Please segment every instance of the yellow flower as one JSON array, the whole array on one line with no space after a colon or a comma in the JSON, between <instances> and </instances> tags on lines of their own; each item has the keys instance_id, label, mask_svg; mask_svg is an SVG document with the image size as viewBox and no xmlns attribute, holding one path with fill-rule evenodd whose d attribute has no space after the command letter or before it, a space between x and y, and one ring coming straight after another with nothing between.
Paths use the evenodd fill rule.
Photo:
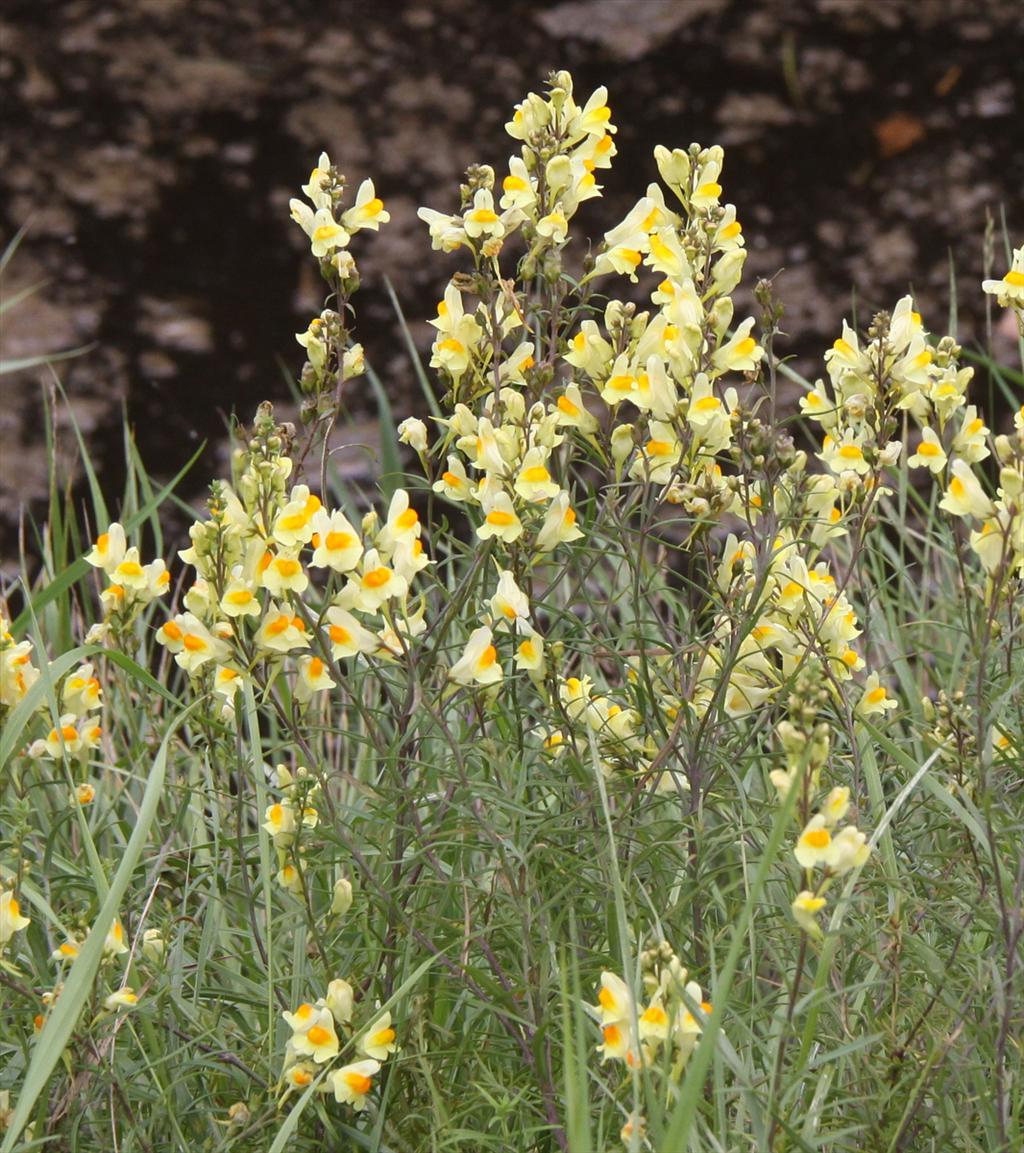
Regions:
<instances>
[{"instance_id":1,"label":"yellow flower","mask_svg":"<svg viewBox=\"0 0 1024 1153\"><path fill-rule=\"evenodd\" d=\"M1013 258L1011 267L1001 280L986 280L982 282L983 291L996 296L999 304L1004 307L1013 307L1024 310L1024 246L1013 251Z\"/></svg>"},{"instance_id":2,"label":"yellow flower","mask_svg":"<svg viewBox=\"0 0 1024 1153\"><path fill-rule=\"evenodd\" d=\"M58 725L51 729L44 739L45 752L56 761L66 756L73 756L81 750L83 745L82 735L75 725L77 718L71 714L65 714L59 718Z\"/></svg>"},{"instance_id":3,"label":"yellow flower","mask_svg":"<svg viewBox=\"0 0 1024 1153\"><path fill-rule=\"evenodd\" d=\"M503 195L500 202L501 209L529 209L536 201L536 193L533 181L524 161L517 156L509 159L509 173L502 181Z\"/></svg>"},{"instance_id":4,"label":"yellow flower","mask_svg":"<svg viewBox=\"0 0 1024 1153\"><path fill-rule=\"evenodd\" d=\"M544 639L538 632L530 631L518 645L514 659L515 666L537 676L542 676L544 667Z\"/></svg>"},{"instance_id":5,"label":"yellow flower","mask_svg":"<svg viewBox=\"0 0 1024 1153\"><path fill-rule=\"evenodd\" d=\"M513 508L510 497L504 491L498 491L484 506L484 519L482 524L477 527L476 534L481 541L494 537L506 543L512 543L522 535L523 525Z\"/></svg>"},{"instance_id":6,"label":"yellow flower","mask_svg":"<svg viewBox=\"0 0 1024 1153\"><path fill-rule=\"evenodd\" d=\"M318 656L308 655L299 658L297 673L294 686L294 694L297 701L304 702L310 700L315 693L327 691L336 686L329 673L327 666Z\"/></svg>"},{"instance_id":7,"label":"yellow flower","mask_svg":"<svg viewBox=\"0 0 1024 1153\"><path fill-rule=\"evenodd\" d=\"M350 576L346 592L352 603L345 607L351 607L367 612L375 612L389 599L404 596L408 591L408 580L385 564L377 550L371 549L366 552L362 560L360 575Z\"/></svg>"},{"instance_id":8,"label":"yellow flower","mask_svg":"<svg viewBox=\"0 0 1024 1153\"><path fill-rule=\"evenodd\" d=\"M490 685L499 682L503 677L502 667L498 661L491 630L485 626L475 630L471 635L462 656L449 671L449 678L459 684L468 686L473 684Z\"/></svg>"},{"instance_id":9,"label":"yellow flower","mask_svg":"<svg viewBox=\"0 0 1024 1153\"><path fill-rule=\"evenodd\" d=\"M12 891L0 891L0 947L4 946L12 938L15 933L24 929L29 925L31 919L21 914L19 902Z\"/></svg>"},{"instance_id":10,"label":"yellow flower","mask_svg":"<svg viewBox=\"0 0 1024 1153\"><path fill-rule=\"evenodd\" d=\"M550 500L560 492L559 486L553 479L547 467L548 449L533 446L526 454L514 482L515 492L526 501L533 502Z\"/></svg>"},{"instance_id":11,"label":"yellow flower","mask_svg":"<svg viewBox=\"0 0 1024 1153\"><path fill-rule=\"evenodd\" d=\"M63 943L51 953L51 960L60 963L72 961L77 957L80 951L80 946L75 940L68 940Z\"/></svg>"},{"instance_id":12,"label":"yellow flower","mask_svg":"<svg viewBox=\"0 0 1024 1153\"><path fill-rule=\"evenodd\" d=\"M421 536L422 526L417 512L410 505L408 493L403 489L397 489L390 502L387 519L378 539L381 549L392 552L401 544L410 543Z\"/></svg>"},{"instance_id":13,"label":"yellow flower","mask_svg":"<svg viewBox=\"0 0 1024 1153\"><path fill-rule=\"evenodd\" d=\"M276 875L275 880L283 889L299 897L304 891L302 877L298 869L292 863L284 863Z\"/></svg>"},{"instance_id":14,"label":"yellow flower","mask_svg":"<svg viewBox=\"0 0 1024 1153\"><path fill-rule=\"evenodd\" d=\"M854 826L846 826L838 832L833 839L827 863L834 874L841 875L855 868L863 866L869 858L870 852L866 835Z\"/></svg>"},{"instance_id":15,"label":"yellow flower","mask_svg":"<svg viewBox=\"0 0 1024 1153\"><path fill-rule=\"evenodd\" d=\"M107 1010L112 1011L121 1008L133 1008L138 1002L138 996L131 987L125 986L105 997L104 1006Z\"/></svg>"},{"instance_id":16,"label":"yellow flower","mask_svg":"<svg viewBox=\"0 0 1024 1153\"><path fill-rule=\"evenodd\" d=\"M78 785L75 790L73 795L76 803L82 806L90 805L95 800L96 790L92 784L87 782Z\"/></svg>"},{"instance_id":17,"label":"yellow flower","mask_svg":"<svg viewBox=\"0 0 1024 1153\"><path fill-rule=\"evenodd\" d=\"M579 428L585 435L592 435L598 428L598 421L587 409L578 385L570 383L551 407L559 426Z\"/></svg>"},{"instance_id":18,"label":"yellow flower","mask_svg":"<svg viewBox=\"0 0 1024 1153\"><path fill-rule=\"evenodd\" d=\"M601 336L598 326L594 320L583 320L580 329L569 341L569 347L563 358L568 364L581 369L591 378L600 379L604 377L612 357L613 350L611 344ZM578 399L579 393L578 386L571 385L566 387L566 394L573 401L573 408L582 407L582 402ZM557 406L567 415L571 413L560 404ZM576 388L575 395L571 390Z\"/></svg>"},{"instance_id":19,"label":"yellow flower","mask_svg":"<svg viewBox=\"0 0 1024 1153\"><path fill-rule=\"evenodd\" d=\"M316 1074L315 1066L302 1062L290 1067L284 1074L284 1080L296 1089L304 1089L311 1084Z\"/></svg>"},{"instance_id":20,"label":"yellow flower","mask_svg":"<svg viewBox=\"0 0 1024 1153\"><path fill-rule=\"evenodd\" d=\"M143 935L142 950L143 956L153 964L158 964L163 961L166 951L166 944L159 929L150 929L144 931Z\"/></svg>"},{"instance_id":21,"label":"yellow flower","mask_svg":"<svg viewBox=\"0 0 1024 1153\"><path fill-rule=\"evenodd\" d=\"M428 430L423 421L417 418L409 417L400 422L397 430L400 443L407 444L420 454L425 453L428 448Z\"/></svg>"},{"instance_id":22,"label":"yellow flower","mask_svg":"<svg viewBox=\"0 0 1024 1153\"><path fill-rule=\"evenodd\" d=\"M295 1034L303 1033L318 1021L317 1007L307 1002L302 1002L294 1012L284 1011L282 1017Z\"/></svg>"},{"instance_id":23,"label":"yellow flower","mask_svg":"<svg viewBox=\"0 0 1024 1153\"><path fill-rule=\"evenodd\" d=\"M753 371L765 353L753 337L749 335L754 323L753 318L747 318L738 326L734 335L728 342L717 349L712 357L712 363L719 372L732 371Z\"/></svg>"},{"instance_id":24,"label":"yellow flower","mask_svg":"<svg viewBox=\"0 0 1024 1153\"><path fill-rule=\"evenodd\" d=\"M845 815L849 808L850 802L850 789L845 786L835 786L827 795L821 806L819 811L825 822L826 827L834 827Z\"/></svg>"},{"instance_id":25,"label":"yellow flower","mask_svg":"<svg viewBox=\"0 0 1024 1153\"><path fill-rule=\"evenodd\" d=\"M498 627L514 625L518 622L528 620L530 610L528 596L518 587L513 572L504 569L500 574L497 589L489 603L492 619Z\"/></svg>"},{"instance_id":26,"label":"yellow flower","mask_svg":"<svg viewBox=\"0 0 1024 1153\"><path fill-rule=\"evenodd\" d=\"M447 459L447 468L441 475L440 479L433 484L433 491L443 494L449 499L456 502L464 502L472 497L474 490L474 486L467 474L460 458L450 454Z\"/></svg>"},{"instance_id":27,"label":"yellow flower","mask_svg":"<svg viewBox=\"0 0 1024 1153\"><path fill-rule=\"evenodd\" d=\"M992 515L992 503L985 494L978 480L967 463L961 460L955 460L952 466L952 477L945 495L939 503L939 507L955 516L962 517L972 516L984 520Z\"/></svg>"},{"instance_id":28,"label":"yellow flower","mask_svg":"<svg viewBox=\"0 0 1024 1153\"><path fill-rule=\"evenodd\" d=\"M390 214L386 211L382 200L376 196L373 181L365 178L360 184L353 207L344 212L342 216L342 224L352 233L362 229L379 230L380 224L389 222Z\"/></svg>"},{"instance_id":29,"label":"yellow flower","mask_svg":"<svg viewBox=\"0 0 1024 1153\"><path fill-rule=\"evenodd\" d=\"M290 204L291 216L305 231L311 242L311 251L314 256L322 258L339 248L344 248L349 243L350 235L335 219L330 208L326 206L320 207L315 210L297 199L291 199Z\"/></svg>"},{"instance_id":30,"label":"yellow flower","mask_svg":"<svg viewBox=\"0 0 1024 1153\"><path fill-rule=\"evenodd\" d=\"M853 472L860 476L867 473L872 469L864 454L863 447L851 433L847 433L841 442L837 442L830 436L825 437L823 443L823 451L816 455L837 475L847 472Z\"/></svg>"},{"instance_id":31,"label":"yellow flower","mask_svg":"<svg viewBox=\"0 0 1024 1153\"><path fill-rule=\"evenodd\" d=\"M317 1064L321 1064L338 1055L339 1045L332 1015L328 1008L303 1005L297 1010L295 1015L284 1013L284 1019L294 1028L291 1043L295 1055L301 1057L309 1057ZM293 1020L299 1020L299 1028L294 1027Z\"/></svg>"},{"instance_id":32,"label":"yellow flower","mask_svg":"<svg viewBox=\"0 0 1024 1153\"><path fill-rule=\"evenodd\" d=\"M669 1028L669 1016L662 1003L660 994L653 999L648 1007L638 1017L638 1031L641 1041L662 1041L667 1039Z\"/></svg>"},{"instance_id":33,"label":"yellow flower","mask_svg":"<svg viewBox=\"0 0 1024 1153\"><path fill-rule=\"evenodd\" d=\"M635 479L657 484L665 484L669 482L681 458L682 446L671 423L654 420L649 423L647 441L640 446L640 454L630 468L629 475Z\"/></svg>"},{"instance_id":34,"label":"yellow flower","mask_svg":"<svg viewBox=\"0 0 1024 1153\"><path fill-rule=\"evenodd\" d=\"M176 617L173 622L167 622L157 634L157 642L164 643L174 653L176 663L187 672L194 673L211 660L223 661L228 653L227 646L219 639L190 611Z\"/></svg>"},{"instance_id":35,"label":"yellow flower","mask_svg":"<svg viewBox=\"0 0 1024 1153\"><path fill-rule=\"evenodd\" d=\"M598 1048L598 1052L602 1054L602 1063L609 1059L626 1061L632 1068L636 1063L636 1051L633 1041L631 1025L626 1021L614 1021L603 1025L601 1029L602 1041Z\"/></svg>"},{"instance_id":36,"label":"yellow flower","mask_svg":"<svg viewBox=\"0 0 1024 1153\"><path fill-rule=\"evenodd\" d=\"M124 929L119 919L115 918L105 938L103 946L103 956L112 957L123 955L129 951L124 939Z\"/></svg>"},{"instance_id":37,"label":"yellow flower","mask_svg":"<svg viewBox=\"0 0 1024 1153\"><path fill-rule=\"evenodd\" d=\"M791 910L794 918L801 929L813 936L819 937L823 934L816 920L816 914L827 905L826 898L804 889L792 901Z\"/></svg>"},{"instance_id":38,"label":"yellow flower","mask_svg":"<svg viewBox=\"0 0 1024 1153\"><path fill-rule=\"evenodd\" d=\"M569 493L563 490L555 497L550 506L536 538L536 547L541 551L551 551L562 543L567 543L582 538L584 534L577 524L577 516L570 504Z\"/></svg>"},{"instance_id":39,"label":"yellow flower","mask_svg":"<svg viewBox=\"0 0 1024 1153\"><path fill-rule=\"evenodd\" d=\"M112 570L108 570L111 581L124 588L139 592L147 589L149 582L149 577L145 569L140 562L138 549L133 547L128 549L122 559Z\"/></svg>"},{"instance_id":40,"label":"yellow flower","mask_svg":"<svg viewBox=\"0 0 1024 1153\"><path fill-rule=\"evenodd\" d=\"M504 221L494 210L494 204L492 194L488 189L480 188L475 193L472 207L463 214L463 225L466 235L474 239L482 236L500 238L504 235L506 230Z\"/></svg>"},{"instance_id":41,"label":"yellow flower","mask_svg":"<svg viewBox=\"0 0 1024 1153\"><path fill-rule=\"evenodd\" d=\"M229 581L220 602L220 610L225 617L236 618L242 616L259 616L261 612L261 604L253 589L242 577L240 568L236 568Z\"/></svg>"},{"instance_id":42,"label":"yellow flower","mask_svg":"<svg viewBox=\"0 0 1024 1153\"><path fill-rule=\"evenodd\" d=\"M794 852L798 863L809 870L819 864L828 863L831 853L832 837L826 825L825 817L817 813L808 823L799 838Z\"/></svg>"},{"instance_id":43,"label":"yellow flower","mask_svg":"<svg viewBox=\"0 0 1024 1153\"><path fill-rule=\"evenodd\" d=\"M977 463L987 458L990 454L985 442L990 431L978 415L976 407L970 404L963 410L961 427L953 439L952 450L954 455L972 464Z\"/></svg>"},{"instance_id":44,"label":"yellow flower","mask_svg":"<svg viewBox=\"0 0 1024 1153\"><path fill-rule=\"evenodd\" d=\"M907 462L910 468L927 467L934 475L940 472L945 468L947 461L947 456L937 435L933 429L927 426L922 429L922 438L914 453Z\"/></svg>"},{"instance_id":45,"label":"yellow flower","mask_svg":"<svg viewBox=\"0 0 1024 1153\"><path fill-rule=\"evenodd\" d=\"M898 707L898 702L888 695L886 689L880 682L878 674L873 672L866 678L863 694L855 710L860 716L870 716L885 713Z\"/></svg>"},{"instance_id":46,"label":"yellow flower","mask_svg":"<svg viewBox=\"0 0 1024 1153\"><path fill-rule=\"evenodd\" d=\"M126 539L123 527L115 521L97 539L89 553L83 558L91 565L101 568L109 574L120 564L125 555L126 549Z\"/></svg>"},{"instance_id":47,"label":"yellow flower","mask_svg":"<svg viewBox=\"0 0 1024 1153\"><path fill-rule=\"evenodd\" d=\"M286 549L294 549L309 542L314 530L312 522L315 515L322 507L320 499L311 494L307 485L296 485L291 491L289 499L274 521L272 535L275 541Z\"/></svg>"},{"instance_id":48,"label":"yellow flower","mask_svg":"<svg viewBox=\"0 0 1024 1153\"><path fill-rule=\"evenodd\" d=\"M282 849L289 847L294 841L296 823L294 810L288 801L273 803L266 809L264 822L262 826L274 840L275 847Z\"/></svg>"},{"instance_id":49,"label":"yellow flower","mask_svg":"<svg viewBox=\"0 0 1024 1153\"><path fill-rule=\"evenodd\" d=\"M309 585L309 579L296 555L289 553L275 553L268 550L259 565L259 583L275 597L279 597L285 592L303 593Z\"/></svg>"},{"instance_id":50,"label":"yellow flower","mask_svg":"<svg viewBox=\"0 0 1024 1153\"><path fill-rule=\"evenodd\" d=\"M309 644L304 621L287 607L281 605L271 604L266 611L261 624L254 637L257 646L274 652L283 653L299 648L308 648Z\"/></svg>"},{"instance_id":51,"label":"yellow flower","mask_svg":"<svg viewBox=\"0 0 1024 1153\"><path fill-rule=\"evenodd\" d=\"M358 1043L358 1050L366 1056L382 1062L397 1050L396 1033L392 1025L392 1020L390 1012L386 1012L369 1025L366 1032L360 1039Z\"/></svg>"},{"instance_id":52,"label":"yellow flower","mask_svg":"<svg viewBox=\"0 0 1024 1153\"><path fill-rule=\"evenodd\" d=\"M102 690L99 680L93 675L93 664L85 663L65 680L62 691L62 703L65 710L77 716L82 716L86 713L102 706Z\"/></svg>"},{"instance_id":53,"label":"yellow flower","mask_svg":"<svg viewBox=\"0 0 1024 1153\"><path fill-rule=\"evenodd\" d=\"M338 606L332 606L325 614L327 625L326 629L331 648L331 655L336 660L353 656L360 653L373 653L379 646L379 641L375 634L363 626L353 614Z\"/></svg>"},{"instance_id":54,"label":"yellow flower","mask_svg":"<svg viewBox=\"0 0 1024 1153\"><path fill-rule=\"evenodd\" d=\"M633 1012L633 998L628 986L618 975L609 971L602 971L600 979L600 986L596 1011L599 1021L604 1024L628 1020Z\"/></svg>"},{"instance_id":55,"label":"yellow flower","mask_svg":"<svg viewBox=\"0 0 1024 1153\"><path fill-rule=\"evenodd\" d=\"M351 1104L356 1111L360 1111L365 1105L367 1095L372 1088L372 1079L380 1069L379 1061L368 1059L346 1065L330 1074L329 1078L337 1102Z\"/></svg>"},{"instance_id":56,"label":"yellow flower","mask_svg":"<svg viewBox=\"0 0 1024 1153\"><path fill-rule=\"evenodd\" d=\"M32 642L27 641L13 643L13 638L7 630L7 622L0 617L0 666L0 704L12 707L22 700L30 687L40 676L39 670L31 663Z\"/></svg>"}]
</instances>

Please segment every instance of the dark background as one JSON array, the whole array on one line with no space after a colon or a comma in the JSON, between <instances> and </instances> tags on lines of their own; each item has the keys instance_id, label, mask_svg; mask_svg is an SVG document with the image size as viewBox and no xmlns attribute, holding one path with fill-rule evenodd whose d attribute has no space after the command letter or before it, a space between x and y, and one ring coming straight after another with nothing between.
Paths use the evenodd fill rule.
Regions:
<instances>
[{"instance_id":1,"label":"dark background","mask_svg":"<svg viewBox=\"0 0 1024 1153\"><path fill-rule=\"evenodd\" d=\"M296 374L304 356L292 337L320 307L321 291L304 237L286 208L324 147L354 183L371 174L393 218L377 236L364 233L352 244L365 284L357 299L359 334L390 393L397 418L421 407L383 283L393 281L418 340L457 258L433 254L416 206L456 210L459 176L475 160L501 167L515 146L501 129L514 104L558 66L573 70L581 103L596 84L608 85L620 152L602 200L586 205L580 219L598 239L656 177L653 144L721 143L727 150L723 198L737 204L750 251L745 283L772 274L787 305L783 351L811 374L845 316L867 317L913 287L930 330L946 332L951 257L962 297L958 336L967 345L985 340L985 306L980 293L986 213L1005 219L1015 243L1024 241L1024 4L1019 0L600 0L549 3L424 0L302 4L182 0L15 2L0 14L0 242L28 223L27 234L4 277L4 297L40 281L47 284L3 318L4 358L93 344L91 352L56 366L111 493L121 485L125 406L146 463L160 477L170 476L205 439L212 444L184 493L194 498L224 463L218 453L228 412L248 418L260 399L287 400L283 369ZM46 486L41 394L44 370L0 380L0 551L10 575L19 506L37 510ZM373 401L358 381L350 398L362 432L372 439ZM1004 323L992 346L1010 362L1014 340ZM66 414L58 418L69 469L73 447Z\"/></svg>"}]
</instances>

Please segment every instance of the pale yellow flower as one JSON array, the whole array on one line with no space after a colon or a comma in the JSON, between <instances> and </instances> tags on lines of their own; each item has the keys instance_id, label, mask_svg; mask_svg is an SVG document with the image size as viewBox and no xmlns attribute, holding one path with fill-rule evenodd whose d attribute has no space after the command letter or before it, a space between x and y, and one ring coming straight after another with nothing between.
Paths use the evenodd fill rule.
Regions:
<instances>
[{"instance_id":1,"label":"pale yellow flower","mask_svg":"<svg viewBox=\"0 0 1024 1153\"><path fill-rule=\"evenodd\" d=\"M5 946L15 933L25 929L30 923L30 919L22 914L19 902L12 891L0 891L0 947Z\"/></svg>"},{"instance_id":2,"label":"pale yellow flower","mask_svg":"<svg viewBox=\"0 0 1024 1153\"><path fill-rule=\"evenodd\" d=\"M330 1074L329 1078L337 1102L351 1105L357 1111L362 1110L366 1103L366 1097L372 1088L372 1080L380 1068L379 1061L368 1059L346 1065Z\"/></svg>"}]
</instances>

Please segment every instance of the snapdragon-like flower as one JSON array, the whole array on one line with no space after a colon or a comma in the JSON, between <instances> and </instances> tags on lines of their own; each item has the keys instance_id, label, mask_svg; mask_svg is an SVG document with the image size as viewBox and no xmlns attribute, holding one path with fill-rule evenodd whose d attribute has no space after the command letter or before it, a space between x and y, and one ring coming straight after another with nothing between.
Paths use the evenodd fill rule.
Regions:
<instances>
[{"instance_id":1,"label":"snapdragon-like flower","mask_svg":"<svg viewBox=\"0 0 1024 1153\"><path fill-rule=\"evenodd\" d=\"M138 1003L139 998L134 989L128 986L124 986L105 997L104 1006L108 1011L115 1011L119 1009L130 1009L135 1007Z\"/></svg>"},{"instance_id":2,"label":"snapdragon-like flower","mask_svg":"<svg viewBox=\"0 0 1024 1153\"><path fill-rule=\"evenodd\" d=\"M922 437L914 453L907 462L910 468L926 467L933 473L939 473L946 467L948 457L937 434L932 428L926 426L922 431Z\"/></svg>"},{"instance_id":3,"label":"snapdragon-like flower","mask_svg":"<svg viewBox=\"0 0 1024 1153\"><path fill-rule=\"evenodd\" d=\"M30 924L30 918L22 914L19 902L12 891L6 890L0 890L0 948L4 947L10 941L14 934L23 930Z\"/></svg>"},{"instance_id":4,"label":"snapdragon-like flower","mask_svg":"<svg viewBox=\"0 0 1024 1153\"><path fill-rule=\"evenodd\" d=\"M259 628L253 637L258 647L281 654L310 646L305 622L285 604L270 604L265 612Z\"/></svg>"},{"instance_id":5,"label":"snapdragon-like flower","mask_svg":"<svg viewBox=\"0 0 1024 1153\"><path fill-rule=\"evenodd\" d=\"M385 1012L368 1026L358 1043L358 1050L366 1056L380 1062L386 1061L388 1057L397 1050L396 1032L392 1025L391 1012Z\"/></svg>"},{"instance_id":6,"label":"snapdragon-like flower","mask_svg":"<svg viewBox=\"0 0 1024 1153\"><path fill-rule=\"evenodd\" d=\"M503 679L503 669L498 659L491 629L487 627L480 627L472 633L461 657L449 671L449 678L458 684L466 686L477 684L484 686L495 684Z\"/></svg>"},{"instance_id":7,"label":"snapdragon-like flower","mask_svg":"<svg viewBox=\"0 0 1024 1153\"><path fill-rule=\"evenodd\" d=\"M523 525L512 504L510 497L504 491L500 491L484 502L484 520L477 528L476 533L479 539L486 540L493 537L507 544L515 542L523 533Z\"/></svg>"},{"instance_id":8,"label":"snapdragon-like flower","mask_svg":"<svg viewBox=\"0 0 1024 1153\"><path fill-rule=\"evenodd\" d=\"M367 1059L345 1065L329 1074L329 1080L337 1102L351 1105L356 1112L361 1111L365 1106L367 1096L372 1089L373 1078L379 1071L381 1066L377 1060Z\"/></svg>"},{"instance_id":9,"label":"snapdragon-like flower","mask_svg":"<svg viewBox=\"0 0 1024 1153\"><path fill-rule=\"evenodd\" d=\"M273 839L276 847L280 849L284 849L290 846L294 840L296 829L295 813L290 803L283 801L269 805L265 814L265 820L262 826Z\"/></svg>"},{"instance_id":10,"label":"snapdragon-like flower","mask_svg":"<svg viewBox=\"0 0 1024 1153\"><path fill-rule=\"evenodd\" d=\"M939 507L955 516L962 517L970 516L983 520L991 516L993 509L992 503L985 494L980 483L968 464L961 460L955 460L952 466L952 476L945 494L939 503Z\"/></svg>"},{"instance_id":11,"label":"snapdragon-like flower","mask_svg":"<svg viewBox=\"0 0 1024 1153\"><path fill-rule=\"evenodd\" d=\"M1013 250L1012 266L1000 280L989 279L982 282L982 288L985 293L996 296L998 304L1003 307L1011 307L1024 311L1024 246Z\"/></svg>"},{"instance_id":12,"label":"snapdragon-like flower","mask_svg":"<svg viewBox=\"0 0 1024 1153\"><path fill-rule=\"evenodd\" d=\"M330 1060L338 1055L340 1046L331 1012L327 1007L314 1006L304 1003L293 1014L286 1012L281 1015L293 1030L290 1044L293 1052L299 1058L308 1057L318 1065Z\"/></svg>"},{"instance_id":13,"label":"snapdragon-like flower","mask_svg":"<svg viewBox=\"0 0 1024 1153\"><path fill-rule=\"evenodd\" d=\"M504 569L500 574L497 588L489 603L492 617L498 627L515 625L528 620L530 611L528 597L519 587L512 572Z\"/></svg>"},{"instance_id":14,"label":"snapdragon-like flower","mask_svg":"<svg viewBox=\"0 0 1024 1153\"><path fill-rule=\"evenodd\" d=\"M882 715L898 707L898 702L888 695L886 688L881 684L879 676L875 671L868 675L864 683L863 694L857 705L857 713L862 716Z\"/></svg>"},{"instance_id":15,"label":"snapdragon-like flower","mask_svg":"<svg viewBox=\"0 0 1024 1153\"><path fill-rule=\"evenodd\" d=\"M390 222L390 214L385 210L383 201L376 195L373 181L365 178L357 191L354 205L342 214L342 224L352 233L364 228L379 232L380 224Z\"/></svg>"},{"instance_id":16,"label":"snapdragon-like flower","mask_svg":"<svg viewBox=\"0 0 1024 1153\"><path fill-rule=\"evenodd\" d=\"M803 890L793 900L791 910L794 918L798 926L807 933L815 937L820 937L822 932L817 920L817 914L827 905L827 898L808 890Z\"/></svg>"},{"instance_id":17,"label":"snapdragon-like flower","mask_svg":"<svg viewBox=\"0 0 1024 1153\"><path fill-rule=\"evenodd\" d=\"M92 548L84 558L89 564L102 569L109 574L122 562L127 550L126 535L122 525L117 521L108 526L107 530L99 535Z\"/></svg>"}]
</instances>

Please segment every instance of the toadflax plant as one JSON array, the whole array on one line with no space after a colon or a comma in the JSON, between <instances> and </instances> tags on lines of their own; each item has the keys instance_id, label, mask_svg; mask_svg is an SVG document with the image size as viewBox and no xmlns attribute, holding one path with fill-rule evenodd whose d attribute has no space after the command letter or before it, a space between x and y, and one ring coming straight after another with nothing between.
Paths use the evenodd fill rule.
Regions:
<instances>
[{"instance_id":1,"label":"toadflax plant","mask_svg":"<svg viewBox=\"0 0 1024 1153\"><path fill-rule=\"evenodd\" d=\"M951 1050L912 1057L941 996L922 1006L934 961L902 958L918 847L930 839L926 803L972 830L971 875L1000 894L995 1092L978 1119L1000 1149L1013 1131L1019 888L992 805L1021 755L1018 639L1024 560L1024 409L995 440L967 393L973 373L952 338L932 339L908 295L861 334L847 324L793 412L787 410L774 345L782 313L767 283L756 286L759 317L735 315L746 252L736 206L723 202L722 148L655 149L656 180L592 250L573 242L575 220L617 155L605 89L580 104L562 71L517 106L506 128L517 148L504 167L471 166L451 211L419 209L434 246L453 270L432 324L430 408L386 430L418 472L382 477L386 499L368 504L336 483L330 464L345 389L368 370L352 319L359 274L349 245L390 220L369 179L354 192L325 153L290 207L328 288L324 309L301 334L301 431L262 404L173 566L142 560L144 542L124 517L106 526L84 558L99 583L70 609L86 643L66 655L47 654L46 613L30 613L32 640L3 628L1 698L10 725L0 933L9 990L5 1151L24 1135L57 1139L73 1125L60 1095L82 1084L81 1148L108 1147L110 1123L145 1147L457 1149L908 1148L938 1133L944 1148L980 1149L944 1113L936 1080ZM970 657L950 651L956 691L897 645L906 602L888 520L918 494L906 470L930 472L944 488L934 516L904 514L898 546L934 584L936 565L970 589ZM102 948L90 947L133 813L145 810L148 854L126 879ZM157 745L170 766L164 796L148 801L133 763ZM1009 273L984 287L1021 318L1020 249ZM899 990L910 985L916 1023L896 1025ZM162 1113L122 1085L130 1066ZM941 771L915 818L906 803ZM994 499L983 470L992 455L1000 470ZM80 1005L61 995L74 979L88 992Z\"/></svg>"}]
</instances>

